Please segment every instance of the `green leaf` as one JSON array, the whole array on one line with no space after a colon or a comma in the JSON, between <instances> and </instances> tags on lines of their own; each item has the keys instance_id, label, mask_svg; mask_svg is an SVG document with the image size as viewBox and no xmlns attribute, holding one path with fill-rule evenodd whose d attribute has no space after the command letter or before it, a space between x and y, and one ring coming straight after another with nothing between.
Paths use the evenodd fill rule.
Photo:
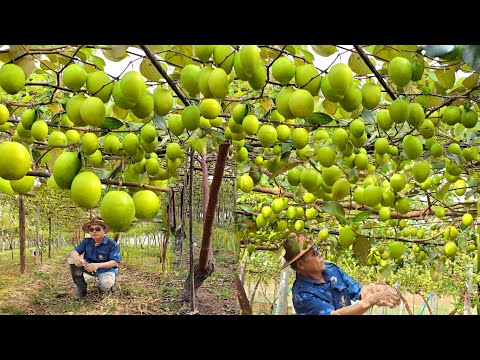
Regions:
<instances>
[{"instance_id":1,"label":"green leaf","mask_svg":"<svg viewBox=\"0 0 480 360\"><path fill-rule=\"evenodd\" d=\"M391 273L391 269L390 265L387 266L381 269L378 280L381 281L383 281L390 277Z\"/></svg>"},{"instance_id":2,"label":"green leaf","mask_svg":"<svg viewBox=\"0 0 480 360\"><path fill-rule=\"evenodd\" d=\"M312 48L315 53L321 56L326 57L327 57L337 52L337 48L333 45L312 45Z\"/></svg>"},{"instance_id":3,"label":"green leaf","mask_svg":"<svg viewBox=\"0 0 480 360\"><path fill-rule=\"evenodd\" d=\"M167 131L167 127L166 125L165 118L164 116L154 115L152 119L157 128L158 128L164 131Z\"/></svg>"},{"instance_id":4,"label":"green leaf","mask_svg":"<svg viewBox=\"0 0 480 360\"><path fill-rule=\"evenodd\" d=\"M463 80L462 85L469 89L473 88L474 87L478 84L479 76L479 74L477 73L472 73L472 74Z\"/></svg>"},{"instance_id":5,"label":"green leaf","mask_svg":"<svg viewBox=\"0 0 480 360\"><path fill-rule=\"evenodd\" d=\"M303 54L305 58L310 64L313 63L314 59L315 59L313 53L312 55L309 51L302 49L301 50L301 51Z\"/></svg>"},{"instance_id":6,"label":"green leaf","mask_svg":"<svg viewBox=\"0 0 480 360\"><path fill-rule=\"evenodd\" d=\"M336 111L339 106L338 102L336 103L334 103L326 99L322 102L322 105L326 112L331 115L334 115Z\"/></svg>"},{"instance_id":7,"label":"green leaf","mask_svg":"<svg viewBox=\"0 0 480 360\"><path fill-rule=\"evenodd\" d=\"M360 222L365 220L370 217L370 216L372 213L372 211L368 210L367 211L363 211L359 213L354 217L353 217L351 221L354 222Z\"/></svg>"},{"instance_id":8,"label":"green leaf","mask_svg":"<svg viewBox=\"0 0 480 360\"><path fill-rule=\"evenodd\" d=\"M476 71L480 71L480 45L464 45L462 51L462 58L472 69Z\"/></svg>"},{"instance_id":9,"label":"green leaf","mask_svg":"<svg viewBox=\"0 0 480 360\"><path fill-rule=\"evenodd\" d=\"M449 189L452 184L449 182L445 183L440 189L436 191L433 195L437 200L443 200Z\"/></svg>"},{"instance_id":10,"label":"green leaf","mask_svg":"<svg viewBox=\"0 0 480 360\"><path fill-rule=\"evenodd\" d=\"M420 45L425 51L427 55L431 56L432 57L441 57L446 54L454 50L455 50L455 45Z\"/></svg>"},{"instance_id":11,"label":"green leaf","mask_svg":"<svg viewBox=\"0 0 480 360\"><path fill-rule=\"evenodd\" d=\"M446 89L450 89L455 83L455 72L452 70L436 70L435 73L438 79L439 84L444 88Z\"/></svg>"},{"instance_id":12,"label":"green leaf","mask_svg":"<svg viewBox=\"0 0 480 360\"><path fill-rule=\"evenodd\" d=\"M435 260L432 265L430 269L430 274L433 281L438 281L441 279L443 271L444 271L445 267L445 266L442 261L438 260Z\"/></svg>"},{"instance_id":13,"label":"green leaf","mask_svg":"<svg viewBox=\"0 0 480 360\"><path fill-rule=\"evenodd\" d=\"M367 124L374 125L376 124L376 122L372 111L364 108L363 109L360 115Z\"/></svg>"},{"instance_id":14,"label":"green leaf","mask_svg":"<svg viewBox=\"0 0 480 360\"><path fill-rule=\"evenodd\" d=\"M307 119L306 119L308 123L313 124L318 124L325 125L333 121L333 118L327 114L320 112L315 112Z\"/></svg>"},{"instance_id":15,"label":"green leaf","mask_svg":"<svg viewBox=\"0 0 480 360\"><path fill-rule=\"evenodd\" d=\"M323 205L323 212L329 213L334 215L339 223L343 225L345 225L348 223L345 218L345 211L338 201L326 201Z\"/></svg>"},{"instance_id":16,"label":"green leaf","mask_svg":"<svg viewBox=\"0 0 480 360\"><path fill-rule=\"evenodd\" d=\"M422 95L420 95L416 97L415 101L422 105L424 107L429 108L433 108L439 106L443 104L442 98L441 98L437 96L433 96L427 95L429 96Z\"/></svg>"},{"instance_id":17,"label":"green leaf","mask_svg":"<svg viewBox=\"0 0 480 360\"><path fill-rule=\"evenodd\" d=\"M202 137L204 138L199 138L192 143L192 146L194 150L203 155L205 155L207 150L207 137Z\"/></svg>"},{"instance_id":18,"label":"green leaf","mask_svg":"<svg viewBox=\"0 0 480 360\"><path fill-rule=\"evenodd\" d=\"M104 59L94 55L91 55L91 62L92 62L101 70L103 70L106 64Z\"/></svg>"},{"instance_id":19,"label":"green leaf","mask_svg":"<svg viewBox=\"0 0 480 360\"><path fill-rule=\"evenodd\" d=\"M274 178L280 174L285 172L293 168L302 163L301 161L297 161L291 162L286 161L286 162L281 163L276 167L274 171L270 176L270 178Z\"/></svg>"},{"instance_id":20,"label":"green leaf","mask_svg":"<svg viewBox=\"0 0 480 360\"><path fill-rule=\"evenodd\" d=\"M111 117L106 117L100 128L105 129L117 129L124 125L121 121L115 118Z\"/></svg>"},{"instance_id":21,"label":"green leaf","mask_svg":"<svg viewBox=\"0 0 480 360\"><path fill-rule=\"evenodd\" d=\"M428 72L427 70L427 75L435 82L439 82L439 81L434 71L430 70Z\"/></svg>"},{"instance_id":22,"label":"green leaf","mask_svg":"<svg viewBox=\"0 0 480 360\"><path fill-rule=\"evenodd\" d=\"M348 66L350 67L352 71L359 75L366 75L372 73L372 72L364 61L357 52L353 52L349 58L348 62ZM373 63L375 66L375 62L373 59L369 59L369 61Z\"/></svg>"},{"instance_id":23,"label":"green leaf","mask_svg":"<svg viewBox=\"0 0 480 360\"><path fill-rule=\"evenodd\" d=\"M360 235L357 235L353 244L352 249L355 256L359 263L363 266L367 265L367 261L368 255L370 251L371 245L368 239L363 235L358 234Z\"/></svg>"},{"instance_id":24,"label":"green leaf","mask_svg":"<svg viewBox=\"0 0 480 360\"><path fill-rule=\"evenodd\" d=\"M161 76L160 72L159 72L148 58L144 58L140 64L139 69L140 73L147 79L151 81L158 81L161 77ZM165 67L167 66L163 63L161 63L162 67ZM166 70L165 68L163 69Z\"/></svg>"}]
</instances>

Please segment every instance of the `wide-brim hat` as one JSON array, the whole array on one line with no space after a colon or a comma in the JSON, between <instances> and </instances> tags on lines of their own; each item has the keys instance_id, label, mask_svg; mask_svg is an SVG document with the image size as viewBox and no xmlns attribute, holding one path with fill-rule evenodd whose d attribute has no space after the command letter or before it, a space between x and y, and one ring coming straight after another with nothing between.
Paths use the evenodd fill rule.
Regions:
<instances>
[{"instance_id":1,"label":"wide-brim hat","mask_svg":"<svg viewBox=\"0 0 480 360\"><path fill-rule=\"evenodd\" d=\"M110 226L106 223L100 220L93 220L83 224L82 228L85 233L89 233L88 228L92 225L100 225L104 228L104 232L106 233L110 231Z\"/></svg>"},{"instance_id":2,"label":"wide-brim hat","mask_svg":"<svg viewBox=\"0 0 480 360\"><path fill-rule=\"evenodd\" d=\"M298 235L295 233L290 233L287 239L286 238L282 244L286 250L284 256L285 262L280 270L282 270L297 260L307 252L309 251L313 244L307 244L306 237L302 234Z\"/></svg>"}]
</instances>

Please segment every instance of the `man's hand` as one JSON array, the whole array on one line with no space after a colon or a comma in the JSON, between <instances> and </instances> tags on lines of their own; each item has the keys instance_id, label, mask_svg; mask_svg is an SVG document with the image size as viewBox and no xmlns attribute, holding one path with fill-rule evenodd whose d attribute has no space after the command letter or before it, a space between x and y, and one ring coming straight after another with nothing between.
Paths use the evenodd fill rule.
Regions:
<instances>
[{"instance_id":1,"label":"man's hand","mask_svg":"<svg viewBox=\"0 0 480 360\"><path fill-rule=\"evenodd\" d=\"M81 257L79 256L74 259L75 266L76 265L78 267L83 267L86 263L84 259Z\"/></svg>"},{"instance_id":2,"label":"man's hand","mask_svg":"<svg viewBox=\"0 0 480 360\"><path fill-rule=\"evenodd\" d=\"M374 293L366 298L366 299L374 305L381 306L387 306L393 308L400 304L401 299L399 295L396 290L386 285L386 289Z\"/></svg>"},{"instance_id":3,"label":"man's hand","mask_svg":"<svg viewBox=\"0 0 480 360\"><path fill-rule=\"evenodd\" d=\"M99 267L100 266L96 263L87 263L89 264L85 265L85 270L89 272L95 272Z\"/></svg>"}]
</instances>

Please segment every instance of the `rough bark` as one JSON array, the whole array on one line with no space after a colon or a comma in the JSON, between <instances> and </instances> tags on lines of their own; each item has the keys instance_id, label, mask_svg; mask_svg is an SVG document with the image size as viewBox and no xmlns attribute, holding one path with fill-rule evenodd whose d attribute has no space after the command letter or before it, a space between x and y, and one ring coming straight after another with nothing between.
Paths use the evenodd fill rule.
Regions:
<instances>
[{"instance_id":1,"label":"rough bark","mask_svg":"<svg viewBox=\"0 0 480 360\"><path fill-rule=\"evenodd\" d=\"M35 262L37 266L41 263L42 255L42 250L40 247L40 239L39 235L40 221L40 210L38 206L36 208L36 234L35 239L36 247L36 251Z\"/></svg>"},{"instance_id":2,"label":"rough bark","mask_svg":"<svg viewBox=\"0 0 480 360\"><path fill-rule=\"evenodd\" d=\"M208 171L206 159L206 156L202 156L201 158L202 172L202 178L203 198L203 221L205 222L206 217L207 205L209 201L209 197L208 178Z\"/></svg>"},{"instance_id":3,"label":"rough bark","mask_svg":"<svg viewBox=\"0 0 480 360\"><path fill-rule=\"evenodd\" d=\"M255 286L251 295L250 302L250 304L254 305L253 304L253 303L256 293L258 287L261 281L261 279L259 279L255 285Z\"/></svg>"},{"instance_id":4,"label":"rough bark","mask_svg":"<svg viewBox=\"0 0 480 360\"><path fill-rule=\"evenodd\" d=\"M52 219L50 218L48 218L49 231L48 236L48 258L51 258L51 254L52 236Z\"/></svg>"},{"instance_id":5,"label":"rough bark","mask_svg":"<svg viewBox=\"0 0 480 360\"><path fill-rule=\"evenodd\" d=\"M183 295L183 301L189 301L192 290L192 285L191 281L194 280L194 294L196 294L197 289L201 286L203 282L214 270L214 264L212 244L212 235L213 223L221 185L223 179L223 175L228 155L229 143L220 144L209 196L209 200L205 217L202 241L198 263L193 268L194 275L191 279L191 269L185 283ZM189 215L192 220L193 218L191 212Z\"/></svg>"},{"instance_id":6,"label":"rough bark","mask_svg":"<svg viewBox=\"0 0 480 360\"><path fill-rule=\"evenodd\" d=\"M251 315L253 314L252 309L248 300L248 298L245 292L245 290L241 281L237 276L235 283L236 287L237 295L242 315Z\"/></svg>"},{"instance_id":7,"label":"rough bark","mask_svg":"<svg viewBox=\"0 0 480 360\"><path fill-rule=\"evenodd\" d=\"M23 274L25 273L26 262L25 251L25 208L24 195L19 195L19 230L20 252L20 273Z\"/></svg>"}]
</instances>

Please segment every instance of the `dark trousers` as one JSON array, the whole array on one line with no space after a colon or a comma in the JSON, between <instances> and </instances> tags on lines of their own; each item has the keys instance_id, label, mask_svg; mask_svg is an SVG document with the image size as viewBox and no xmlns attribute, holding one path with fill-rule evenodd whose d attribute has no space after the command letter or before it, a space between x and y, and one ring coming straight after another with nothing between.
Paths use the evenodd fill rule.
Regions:
<instances>
[{"instance_id":1,"label":"dark trousers","mask_svg":"<svg viewBox=\"0 0 480 360\"><path fill-rule=\"evenodd\" d=\"M69 264L72 277L73 281L75 285L75 295L80 297L84 297L87 293L87 284L84 278L83 273L86 273L92 276L96 276L96 272L93 273L86 271L84 267L78 267L74 264Z\"/></svg>"}]
</instances>

